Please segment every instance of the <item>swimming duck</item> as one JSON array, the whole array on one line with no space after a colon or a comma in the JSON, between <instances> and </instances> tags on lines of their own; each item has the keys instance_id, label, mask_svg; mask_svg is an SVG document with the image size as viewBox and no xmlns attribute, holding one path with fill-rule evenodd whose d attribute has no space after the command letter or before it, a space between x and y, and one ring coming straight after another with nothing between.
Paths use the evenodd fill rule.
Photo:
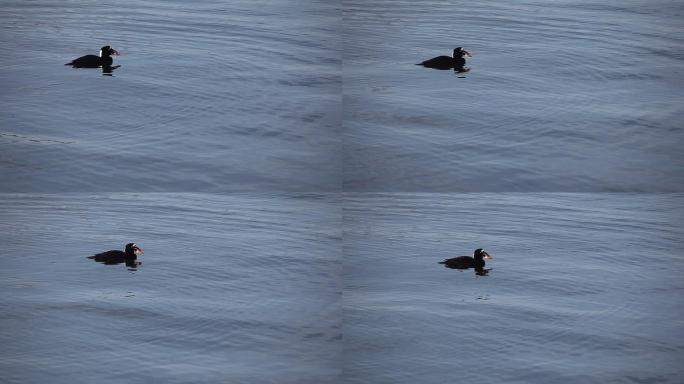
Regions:
<instances>
[{"instance_id":1,"label":"swimming duck","mask_svg":"<svg viewBox=\"0 0 684 384\"><path fill-rule=\"evenodd\" d=\"M484 267L485 263L484 259L493 259L484 249L479 248L474 251L474 256L461 256L444 260L438 263L443 265L444 263L445 267L457 269L480 268Z\"/></svg>"},{"instance_id":2,"label":"swimming duck","mask_svg":"<svg viewBox=\"0 0 684 384\"><path fill-rule=\"evenodd\" d=\"M86 55L73 60L74 61L64 64L67 65L71 65L75 68L91 68L108 67L112 65L113 61L111 55L119 55L118 51L117 51L109 46L105 46L100 49L100 56L90 55Z\"/></svg>"},{"instance_id":3,"label":"swimming duck","mask_svg":"<svg viewBox=\"0 0 684 384\"><path fill-rule=\"evenodd\" d=\"M473 56L470 53L462 49L462 47L456 47L453 52L453 57L445 56L439 56L422 62L415 65L421 65L425 67L444 70L449 69L454 69L458 70L463 68L466 62L464 58Z\"/></svg>"},{"instance_id":4,"label":"swimming duck","mask_svg":"<svg viewBox=\"0 0 684 384\"><path fill-rule=\"evenodd\" d=\"M133 261L137 259L138 254L142 254L145 252L134 243L128 243L125 247L125 251L117 250L112 250L96 254L87 258L92 259L98 262L102 262L105 264L117 264L125 262L129 262Z\"/></svg>"}]
</instances>

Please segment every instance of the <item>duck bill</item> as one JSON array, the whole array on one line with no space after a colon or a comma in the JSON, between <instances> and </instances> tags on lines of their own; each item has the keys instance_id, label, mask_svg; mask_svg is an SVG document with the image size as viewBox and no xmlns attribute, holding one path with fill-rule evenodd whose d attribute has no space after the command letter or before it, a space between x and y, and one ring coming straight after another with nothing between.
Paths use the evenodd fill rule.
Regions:
<instances>
[{"instance_id":1,"label":"duck bill","mask_svg":"<svg viewBox=\"0 0 684 384\"><path fill-rule=\"evenodd\" d=\"M489 260L493 259L492 256L485 252L484 251L484 255L483 258L487 260Z\"/></svg>"},{"instance_id":2,"label":"duck bill","mask_svg":"<svg viewBox=\"0 0 684 384\"><path fill-rule=\"evenodd\" d=\"M112 48L111 50L110 48L110 54L113 55L120 55L118 51Z\"/></svg>"},{"instance_id":3,"label":"duck bill","mask_svg":"<svg viewBox=\"0 0 684 384\"><path fill-rule=\"evenodd\" d=\"M135 246L134 248L133 246L133 250L135 254L144 254L144 251L139 247Z\"/></svg>"},{"instance_id":4,"label":"duck bill","mask_svg":"<svg viewBox=\"0 0 684 384\"><path fill-rule=\"evenodd\" d=\"M464 50L463 53L464 57L470 57L468 58L472 57L472 54L467 51Z\"/></svg>"}]
</instances>

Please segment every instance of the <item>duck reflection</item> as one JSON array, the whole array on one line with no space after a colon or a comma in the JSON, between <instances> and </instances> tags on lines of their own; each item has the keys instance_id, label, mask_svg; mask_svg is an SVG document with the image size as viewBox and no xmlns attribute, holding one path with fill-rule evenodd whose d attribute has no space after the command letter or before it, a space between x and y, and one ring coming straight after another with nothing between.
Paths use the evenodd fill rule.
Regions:
<instances>
[{"instance_id":1,"label":"duck reflection","mask_svg":"<svg viewBox=\"0 0 684 384\"><path fill-rule=\"evenodd\" d=\"M102 72L103 76L112 76L112 72L116 69L120 67L122 65L117 65L115 66L102 66Z\"/></svg>"},{"instance_id":2,"label":"duck reflection","mask_svg":"<svg viewBox=\"0 0 684 384\"><path fill-rule=\"evenodd\" d=\"M144 251L134 243L128 243L125 247L125 251L117 250L112 250L96 254L92 256L88 256L87 258L107 265L115 265L124 263L130 269L136 270L135 269L142 265L142 261L137 261L137 256L144 253Z\"/></svg>"},{"instance_id":3,"label":"duck reflection","mask_svg":"<svg viewBox=\"0 0 684 384\"><path fill-rule=\"evenodd\" d=\"M479 276L488 276L489 273L492 269L493 268L475 267L474 268L475 274ZM453 267L446 265L445 264L445 268L454 269L465 270L471 268L463 268Z\"/></svg>"}]
</instances>

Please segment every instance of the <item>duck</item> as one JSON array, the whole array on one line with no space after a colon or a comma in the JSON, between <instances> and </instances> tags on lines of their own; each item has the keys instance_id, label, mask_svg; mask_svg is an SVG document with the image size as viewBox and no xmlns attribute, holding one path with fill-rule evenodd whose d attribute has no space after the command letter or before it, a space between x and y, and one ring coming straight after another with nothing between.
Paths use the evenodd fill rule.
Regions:
<instances>
[{"instance_id":1,"label":"duck","mask_svg":"<svg viewBox=\"0 0 684 384\"><path fill-rule=\"evenodd\" d=\"M125 251L117 250L112 250L96 254L87 258L92 259L98 262L102 262L105 264L117 264L125 262L128 263L136 260L138 255L145 253L142 249L134 243L129 243L125 245Z\"/></svg>"},{"instance_id":2,"label":"duck","mask_svg":"<svg viewBox=\"0 0 684 384\"><path fill-rule=\"evenodd\" d=\"M462 49L462 47L458 47L453 50L453 57L445 56L439 56L422 62L415 65L421 65L428 68L440 69L444 70L449 69L453 69L458 70L463 69L466 63L465 58L468 57L473 57L470 53Z\"/></svg>"},{"instance_id":3,"label":"duck","mask_svg":"<svg viewBox=\"0 0 684 384\"><path fill-rule=\"evenodd\" d=\"M474 251L473 256L460 256L444 260L438 263L443 265L444 263L445 267L456 269L483 268L485 265L485 259L493 259L483 248L479 248Z\"/></svg>"},{"instance_id":4,"label":"duck","mask_svg":"<svg viewBox=\"0 0 684 384\"><path fill-rule=\"evenodd\" d=\"M113 62L111 55L119 55L119 52L109 46L103 46L100 50L100 56L92 55L86 55L73 60L65 65L70 65L76 68L89 68L110 67Z\"/></svg>"}]
</instances>

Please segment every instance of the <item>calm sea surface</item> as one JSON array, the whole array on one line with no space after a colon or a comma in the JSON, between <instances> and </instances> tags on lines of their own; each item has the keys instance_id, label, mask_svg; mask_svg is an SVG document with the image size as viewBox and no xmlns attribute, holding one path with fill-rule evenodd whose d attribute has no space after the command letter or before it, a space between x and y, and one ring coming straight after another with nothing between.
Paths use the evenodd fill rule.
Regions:
<instances>
[{"instance_id":1,"label":"calm sea surface","mask_svg":"<svg viewBox=\"0 0 684 384\"><path fill-rule=\"evenodd\" d=\"M341 215L338 198L314 195L270 196L222 196L207 194L116 194L0 195L0 242L2 246L0 325L0 382L18 383L334 383L341 369ZM120 249L131 240L145 250L140 268L132 272L124 265L102 265L85 257L108 249Z\"/></svg>"},{"instance_id":2,"label":"calm sea surface","mask_svg":"<svg viewBox=\"0 0 684 384\"><path fill-rule=\"evenodd\" d=\"M107 2L3 1L1 6L0 91L0 179L13 181L0 185L2 191L160 191L331 190L339 187L341 91L340 12L338 2L286 1L125 1ZM62 65L81 55L96 54L103 45L110 45L122 53L113 60L121 66L110 77L102 75L99 69L75 69Z\"/></svg>"},{"instance_id":3,"label":"calm sea surface","mask_svg":"<svg viewBox=\"0 0 684 384\"><path fill-rule=\"evenodd\" d=\"M684 194L485 194L443 194L381 193L344 195L344 306L344 383L681 383L683 375L684 337L684 256ZM487 277L477 276L472 269L465 271L447 269L436 263L446 258L469 254L477 247L484 247L494 258L485 265L492 268Z\"/></svg>"},{"instance_id":4,"label":"calm sea surface","mask_svg":"<svg viewBox=\"0 0 684 384\"><path fill-rule=\"evenodd\" d=\"M0 371L5 382L248 383L487 383L678 383L682 376L681 358L684 352L684 287L683 194L478 194L348 193L342 197L319 195L235 195L146 193L142 194L0 194L0 240L3 246L0 286L5 293L0 301ZM140 267L135 272L122 265L105 266L85 258L94 253L120 247L133 240L145 250ZM469 253L476 247L485 247L493 257L488 277L442 267L438 260Z\"/></svg>"},{"instance_id":5,"label":"calm sea surface","mask_svg":"<svg viewBox=\"0 0 684 384\"><path fill-rule=\"evenodd\" d=\"M681 191L684 184L684 126L684 4L680 1L572 1L384 1L344 0L343 5L344 50L343 59L344 116L344 184L347 191ZM413 64L438 55L448 55L460 45L475 56L466 63L472 70L461 79L451 71L430 70Z\"/></svg>"},{"instance_id":6,"label":"calm sea surface","mask_svg":"<svg viewBox=\"0 0 684 384\"><path fill-rule=\"evenodd\" d=\"M299 1L145 1L93 2L4 1L0 15L0 103L0 174L2 191L156 191L333 190L384 191L679 191L684 184L682 147L684 143L684 7L680 1L605 1L591 4L573 1L479 2L420 1L346 1ZM102 76L98 70L77 70L61 65L108 43L122 52L112 77ZM427 58L450 53L455 46L463 46L474 54L465 77L413 65Z\"/></svg>"},{"instance_id":7,"label":"calm sea surface","mask_svg":"<svg viewBox=\"0 0 684 384\"><path fill-rule=\"evenodd\" d=\"M561 383L681 383L683 371L684 177L684 6L680 0L634 1L298 1L45 1L7 1L0 3L0 283L0 382L19 383ZM97 264L85 257L133 241L145 249L140 269ZM469 253L481 246L494 255L489 276L444 269L436 261ZM413 65L461 46L472 53L469 73L457 74ZM63 64L106 45L119 50L111 77L98 69L74 69Z\"/></svg>"}]
</instances>

